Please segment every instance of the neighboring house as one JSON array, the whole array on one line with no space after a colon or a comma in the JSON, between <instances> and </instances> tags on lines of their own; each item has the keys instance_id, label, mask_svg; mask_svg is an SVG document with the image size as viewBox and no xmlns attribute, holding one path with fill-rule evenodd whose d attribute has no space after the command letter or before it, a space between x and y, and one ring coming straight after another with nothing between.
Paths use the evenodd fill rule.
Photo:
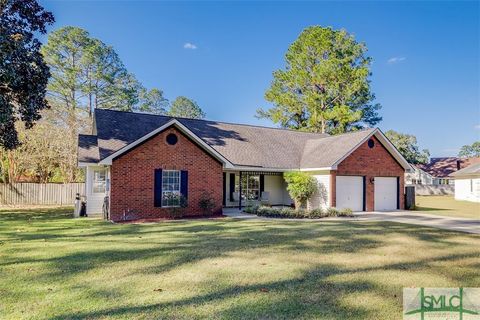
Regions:
<instances>
[{"instance_id":1,"label":"neighboring house","mask_svg":"<svg viewBox=\"0 0 480 320\"><path fill-rule=\"evenodd\" d=\"M404 209L404 172L412 168L379 129L371 129L333 136L257 126L106 110L95 110L92 135L79 135L78 165L86 168L86 186L87 214L101 213L105 195L109 200L109 216L112 221L119 221L130 218L171 218L172 209L179 206L182 198L186 199L187 205L185 212L189 215L200 215L204 213L198 202L207 196L213 204L213 213L221 214L223 207L241 207L251 203L266 202L272 205L292 205L282 174L287 171L300 170L311 173L318 182L319 190L307 205L311 208L326 207L349 208L356 211L391 210Z\"/></svg>"},{"instance_id":2,"label":"neighboring house","mask_svg":"<svg viewBox=\"0 0 480 320\"><path fill-rule=\"evenodd\" d=\"M454 185L453 179L449 176L453 173L472 164L476 163L480 163L480 158L469 158L447 157L442 157L440 158L431 158L429 164L418 165L417 164L418 168L429 174L433 177L432 185Z\"/></svg>"},{"instance_id":3,"label":"neighboring house","mask_svg":"<svg viewBox=\"0 0 480 320\"><path fill-rule=\"evenodd\" d=\"M480 202L480 162L469 166L456 172L450 175L454 178L455 184L455 200L463 200L476 202Z\"/></svg>"},{"instance_id":4,"label":"neighboring house","mask_svg":"<svg viewBox=\"0 0 480 320\"><path fill-rule=\"evenodd\" d=\"M405 174L405 184L410 185L432 185L434 181L435 178L431 175L420 168L415 164L411 164L413 171Z\"/></svg>"}]
</instances>

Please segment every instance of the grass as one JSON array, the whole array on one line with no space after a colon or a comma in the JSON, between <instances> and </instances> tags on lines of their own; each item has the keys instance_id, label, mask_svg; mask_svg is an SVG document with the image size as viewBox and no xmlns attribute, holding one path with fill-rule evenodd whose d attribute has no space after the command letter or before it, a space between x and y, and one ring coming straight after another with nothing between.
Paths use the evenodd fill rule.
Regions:
<instances>
[{"instance_id":1,"label":"grass","mask_svg":"<svg viewBox=\"0 0 480 320\"><path fill-rule=\"evenodd\" d=\"M480 219L480 203L471 202L467 201L461 201L455 200L453 196L416 196L416 210L420 211L424 211L429 214L432 214L446 216Z\"/></svg>"},{"instance_id":2,"label":"grass","mask_svg":"<svg viewBox=\"0 0 480 320\"><path fill-rule=\"evenodd\" d=\"M200 318L237 319L307 318L334 319L401 319L403 287L480 287L480 236L416 226L383 222L345 221L301 222L221 219L165 222L150 224L115 224L93 219L70 219L70 209L0 211L0 319L144 319L161 318L191 319Z\"/></svg>"}]
</instances>

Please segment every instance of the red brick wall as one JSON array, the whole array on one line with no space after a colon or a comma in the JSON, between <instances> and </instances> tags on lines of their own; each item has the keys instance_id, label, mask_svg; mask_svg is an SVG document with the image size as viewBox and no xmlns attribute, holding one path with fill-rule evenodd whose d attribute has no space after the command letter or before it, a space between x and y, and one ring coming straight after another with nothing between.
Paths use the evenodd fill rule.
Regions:
<instances>
[{"instance_id":1,"label":"red brick wall","mask_svg":"<svg viewBox=\"0 0 480 320\"><path fill-rule=\"evenodd\" d=\"M185 214L191 216L204 214L198 204L202 194L207 191L214 200L215 206L213 212L219 215L222 211L222 177L223 167L220 163L175 128L171 127L114 160L111 167L111 220L116 221L122 220L124 211L130 210L136 219L165 218L172 218L172 209L154 207L154 169L175 170L188 170L188 207L184 209ZM165 138L170 133L176 133L179 141L173 146L166 143Z\"/></svg>"},{"instance_id":2,"label":"red brick wall","mask_svg":"<svg viewBox=\"0 0 480 320\"><path fill-rule=\"evenodd\" d=\"M371 138L376 142L373 148L368 148L368 141L360 146L351 154L339 164L337 170L331 174L332 181L335 181L336 175L347 175L366 176L366 211L374 211L374 184L370 181L374 176L387 177L400 177L400 208L404 210L404 169L393 157L381 143L374 137ZM332 206L336 206L335 187L335 182L333 182L331 194L332 196Z\"/></svg>"}]
</instances>

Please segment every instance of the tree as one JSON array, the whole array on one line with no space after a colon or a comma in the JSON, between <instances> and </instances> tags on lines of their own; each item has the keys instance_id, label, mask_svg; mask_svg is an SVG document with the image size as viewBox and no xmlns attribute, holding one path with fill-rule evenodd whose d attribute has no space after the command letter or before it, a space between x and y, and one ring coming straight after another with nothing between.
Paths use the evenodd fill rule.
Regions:
<instances>
[{"instance_id":1,"label":"tree","mask_svg":"<svg viewBox=\"0 0 480 320\"><path fill-rule=\"evenodd\" d=\"M197 119L201 119L205 118L205 114L195 101L189 99L183 96L178 96L172 103L170 109L168 113L170 116L177 117L181 117Z\"/></svg>"},{"instance_id":2,"label":"tree","mask_svg":"<svg viewBox=\"0 0 480 320\"><path fill-rule=\"evenodd\" d=\"M136 111L145 112L162 115L164 115L168 112L166 110L169 103L167 99L163 95L163 91L155 88L149 91L143 87L139 95L139 101L138 105L135 109Z\"/></svg>"},{"instance_id":3,"label":"tree","mask_svg":"<svg viewBox=\"0 0 480 320\"><path fill-rule=\"evenodd\" d=\"M429 151L426 148L419 152L419 148L417 144L417 138L413 135L400 133L393 130L390 130L385 133L386 136L398 150L409 163L416 164L423 164L428 163L430 155Z\"/></svg>"},{"instance_id":4,"label":"tree","mask_svg":"<svg viewBox=\"0 0 480 320\"><path fill-rule=\"evenodd\" d=\"M54 23L54 17L34 0L0 0L0 134L0 146L10 150L18 147L19 141L15 123L19 120L23 121L27 129L31 128L40 117L39 111L48 107L45 97L45 91L50 73L39 51L41 44L35 37L35 33L46 34L46 25Z\"/></svg>"},{"instance_id":5,"label":"tree","mask_svg":"<svg viewBox=\"0 0 480 320\"><path fill-rule=\"evenodd\" d=\"M113 109L127 111L131 111L139 101L139 95L142 87L133 74L128 72L115 50L101 41L91 37L87 31L77 27L67 26L55 31L50 34L46 45L42 47L42 52L52 72L52 77L48 85L48 94L54 99L73 109L79 108L86 111L91 115L95 108Z\"/></svg>"},{"instance_id":6,"label":"tree","mask_svg":"<svg viewBox=\"0 0 480 320\"><path fill-rule=\"evenodd\" d=\"M284 178L287 183L287 189L291 197L294 201L296 210L298 210L305 205L306 201L311 198L313 194L317 191L317 184L314 178L310 175L304 172L296 171L290 172L284 172Z\"/></svg>"},{"instance_id":7,"label":"tree","mask_svg":"<svg viewBox=\"0 0 480 320\"><path fill-rule=\"evenodd\" d=\"M476 157L480 157L480 141L476 141L471 145L466 145L462 146L458 154L459 157L465 158Z\"/></svg>"},{"instance_id":8,"label":"tree","mask_svg":"<svg viewBox=\"0 0 480 320\"><path fill-rule=\"evenodd\" d=\"M286 69L274 71L271 87L265 92L265 99L275 105L267 110L257 109L257 117L269 119L283 127L305 131L335 134L358 129L367 126L372 126L382 120L377 111L382 107L377 103L373 103L375 97L370 88L370 68L371 58L366 56L367 47L362 43L356 42L353 36L342 30L335 30L318 26L313 26L304 30L297 39L289 48L286 54Z\"/></svg>"}]
</instances>

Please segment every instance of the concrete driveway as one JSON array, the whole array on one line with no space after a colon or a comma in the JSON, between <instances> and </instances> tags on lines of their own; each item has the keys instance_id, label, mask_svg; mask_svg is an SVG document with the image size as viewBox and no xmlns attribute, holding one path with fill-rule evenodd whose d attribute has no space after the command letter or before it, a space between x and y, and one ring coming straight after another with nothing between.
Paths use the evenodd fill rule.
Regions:
<instances>
[{"instance_id":1,"label":"concrete driveway","mask_svg":"<svg viewBox=\"0 0 480 320\"><path fill-rule=\"evenodd\" d=\"M365 221L386 221L409 224L417 225L436 228L464 232L469 233L480 234L480 219L457 218L455 217L440 216L429 214L420 214L413 211L372 212L360 212L354 213L354 218L338 218L306 219L284 219L260 217L253 215L241 212L237 209L229 208L231 209L224 209L224 214L230 217L240 219L255 219L268 220L272 219L276 220L303 221L330 221L334 220Z\"/></svg>"},{"instance_id":2,"label":"concrete driveway","mask_svg":"<svg viewBox=\"0 0 480 320\"><path fill-rule=\"evenodd\" d=\"M413 211L395 211L391 212L383 212L355 213L355 217L360 220L371 221L388 221L401 223L418 225L437 228L471 233L480 234L480 218L478 219L459 218L455 217L441 216L429 214L420 214Z\"/></svg>"}]
</instances>

